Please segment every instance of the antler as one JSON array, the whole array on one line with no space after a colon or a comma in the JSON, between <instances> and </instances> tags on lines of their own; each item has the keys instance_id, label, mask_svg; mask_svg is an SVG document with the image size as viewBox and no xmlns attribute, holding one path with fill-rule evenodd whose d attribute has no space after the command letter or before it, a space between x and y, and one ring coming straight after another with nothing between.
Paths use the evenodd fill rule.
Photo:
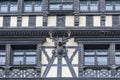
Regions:
<instances>
[{"instance_id":1,"label":"antler","mask_svg":"<svg viewBox=\"0 0 120 80\"><path fill-rule=\"evenodd\" d=\"M71 35L71 31L69 29L67 32L67 37L62 41L67 42L65 41L69 39Z\"/></svg>"},{"instance_id":2,"label":"antler","mask_svg":"<svg viewBox=\"0 0 120 80\"><path fill-rule=\"evenodd\" d=\"M49 33L51 39L53 39L53 35L52 37L53 32L51 30Z\"/></svg>"},{"instance_id":3,"label":"antler","mask_svg":"<svg viewBox=\"0 0 120 80\"><path fill-rule=\"evenodd\" d=\"M55 33L51 31L49 32L50 38L54 41L56 41L56 38L53 37L53 33Z\"/></svg>"},{"instance_id":4,"label":"antler","mask_svg":"<svg viewBox=\"0 0 120 80\"><path fill-rule=\"evenodd\" d=\"M71 31L69 30L67 31L68 37L67 37L68 39L71 35Z\"/></svg>"}]
</instances>

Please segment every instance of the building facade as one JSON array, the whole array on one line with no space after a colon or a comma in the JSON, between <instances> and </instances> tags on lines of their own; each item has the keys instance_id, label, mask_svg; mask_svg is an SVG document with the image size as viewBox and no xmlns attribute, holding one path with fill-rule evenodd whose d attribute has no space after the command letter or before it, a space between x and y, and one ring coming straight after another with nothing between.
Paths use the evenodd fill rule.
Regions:
<instances>
[{"instance_id":1,"label":"building facade","mask_svg":"<svg viewBox=\"0 0 120 80\"><path fill-rule=\"evenodd\" d=\"M0 0L0 80L119 80L120 78L120 0ZM52 37L56 39L64 39L68 36L67 33L69 30L71 34L67 40L63 48L66 52L66 54L61 53L56 55L54 51L56 47L52 38L51 40L49 33L51 32L53 33Z\"/></svg>"}]
</instances>

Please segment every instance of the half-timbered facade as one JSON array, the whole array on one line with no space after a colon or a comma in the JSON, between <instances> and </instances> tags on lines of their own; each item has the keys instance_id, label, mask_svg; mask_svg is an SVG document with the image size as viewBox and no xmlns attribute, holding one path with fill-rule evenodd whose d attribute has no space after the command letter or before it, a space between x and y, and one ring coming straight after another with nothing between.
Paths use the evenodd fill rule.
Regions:
<instances>
[{"instance_id":1,"label":"half-timbered facade","mask_svg":"<svg viewBox=\"0 0 120 80\"><path fill-rule=\"evenodd\" d=\"M120 0L0 0L0 80L119 80L120 78ZM53 53L56 48L54 41L50 37L49 32L53 32L54 34L52 37L60 39L64 39L67 35L67 31L71 31L71 34L64 46L66 53L60 53L63 55Z\"/></svg>"}]
</instances>

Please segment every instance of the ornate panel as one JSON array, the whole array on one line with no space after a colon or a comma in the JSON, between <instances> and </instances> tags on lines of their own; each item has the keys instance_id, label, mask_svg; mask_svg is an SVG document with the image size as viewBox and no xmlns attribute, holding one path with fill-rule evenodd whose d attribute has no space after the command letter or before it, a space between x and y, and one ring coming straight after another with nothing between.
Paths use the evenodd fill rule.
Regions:
<instances>
[{"instance_id":1,"label":"ornate panel","mask_svg":"<svg viewBox=\"0 0 120 80\"><path fill-rule=\"evenodd\" d=\"M12 78L33 78L37 77L37 71L33 69L22 70L16 69L18 70L12 70L10 76Z\"/></svg>"}]
</instances>

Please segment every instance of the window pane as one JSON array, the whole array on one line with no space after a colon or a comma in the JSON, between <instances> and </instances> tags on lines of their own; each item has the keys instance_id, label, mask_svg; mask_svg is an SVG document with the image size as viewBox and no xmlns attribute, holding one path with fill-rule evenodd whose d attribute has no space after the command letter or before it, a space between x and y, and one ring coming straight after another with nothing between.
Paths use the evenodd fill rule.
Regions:
<instances>
[{"instance_id":1,"label":"window pane","mask_svg":"<svg viewBox=\"0 0 120 80\"><path fill-rule=\"evenodd\" d=\"M119 64L120 66L120 57L116 57L115 60L116 64Z\"/></svg>"},{"instance_id":2,"label":"window pane","mask_svg":"<svg viewBox=\"0 0 120 80\"><path fill-rule=\"evenodd\" d=\"M113 10L112 1L107 1L106 4L106 10L108 11L112 11Z\"/></svg>"},{"instance_id":3,"label":"window pane","mask_svg":"<svg viewBox=\"0 0 120 80\"><path fill-rule=\"evenodd\" d=\"M112 6L106 5L106 10L108 11L112 11L113 10Z\"/></svg>"},{"instance_id":4,"label":"window pane","mask_svg":"<svg viewBox=\"0 0 120 80\"><path fill-rule=\"evenodd\" d=\"M98 5L90 5L90 11L98 11Z\"/></svg>"},{"instance_id":5,"label":"window pane","mask_svg":"<svg viewBox=\"0 0 120 80\"><path fill-rule=\"evenodd\" d=\"M25 2L24 9L25 12L32 12L32 2Z\"/></svg>"},{"instance_id":6,"label":"window pane","mask_svg":"<svg viewBox=\"0 0 120 80\"><path fill-rule=\"evenodd\" d=\"M36 51L27 51L26 54L29 55L36 55Z\"/></svg>"},{"instance_id":7,"label":"window pane","mask_svg":"<svg viewBox=\"0 0 120 80\"><path fill-rule=\"evenodd\" d=\"M42 6L41 2L35 2L34 9L35 12L41 12L42 10Z\"/></svg>"},{"instance_id":8,"label":"window pane","mask_svg":"<svg viewBox=\"0 0 120 80\"><path fill-rule=\"evenodd\" d=\"M80 10L83 11L88 11L88 2L86 1L80 1Z\"/></svg>"},{"instance_id":9,"label":"window pane","mask_svg":"<svg viewBox=\"0 0 120 80\"><path fill-rule=\"evenodd\" d=\"M109 53L106 51L97 51L97 53L95 54L100 55L107 55Z\"/></svg>"},{"instance_id":10,"label":"window pane","mask_svg":"<svg viewBox=\"0 0 120 80\"><path fill-rule=\"evenodd\" d=\"M5 55L6 54L5 51L0 51L0 55Z\"/></svg>"},{"instance_id":11,"label":"window pane","mask_svg":"<svg viewBox=\"0 0 120 80\"><path fill-rule=\"evenodd\" d=\"M107 65L107 57L97 57L97 64L100 65Z\"/></svg>"},{"instance_id":12,"label":"window pane","mask_svg":"<svg viewBox=\"0 0 120 80\"><path fill-rule=\"evenodd\" d=\"M95 58L93 57L85 57L85 65L94 65L95 63Z\"/></svg>"},{"instance_id":13,"label":"window pane","mask_svg":"<svg viewBox=\"0 0 120 80\"><path fill-rule=\"evenodd\" d=\"M23 57L14 57L13 62L15 65L23 64Z\"/></svg>"},{"instance_id":14,"label":"window pane","mask_svg":"<svg viewBox=\"0 0 120 80\"><path fill-rule=\"evenodd\" d=\"M7 2L2 2L1 5L1 12L8 12L8 6Z\"/></svg>"},{"instance_id":15,"label":"window pane","mask_svg":"<svg viewBox=\"0 0 120 80\"><path fill-rule=\"evenodd\" d=\"M14 2L10 4L10 12L17 12L17 2Z\"/></svg>"},{"instance_id":16,"label":"window pane","mask_svg":"<svg viewBox=\"0 0 120 80\"><path fill-rule=\"evenodd\" d=\"M71 4L64 4L63 6L63 10L72 10L73 9L73 5Z\"/></svg>"},{"instance_id":17,"label":"window pane","mask_svg":"<svg viewBox=\"0 0 120 80\"><path fill-rule=\"evenodd\" d=\"M95 52L93 51L85 51L85 55L95 55Z\"/></svg>"},{"instance_id":18,"label":"window pane","mask_svg":"<svg viewBox=\"0 0 120 80\"><path fill-rule=\"evenodd\" d=\"M120 51L116 51L115 53L116 55L120 55Z\"/></svg>"},{"instance_id":19,"label":"window pane","mask_svg":"<svg viewBox=\"0 0 120 80\"><path fill-rule=\"evenodd\" d=\"M22 51L14 51L14 55L24 55L24 52Z\"/></svg>"},{"instance_id":20,"label":"window pane","mask_svg":"<svg viewBox=\"0 0 120 80\"><path fill-rule=\"evenodd\" d=\"M50 10L60 10L60 4L51 4L50 6Z\"/></svg>"},{"instance_id":21,"label":"window pane","mask_svg":"<svg viewBox=\"0 0 120 80\"><path fill-rule=\"evenodd\" d=\"M36 62L36 58L34 57L26 57L26 64L35 64Z\"/></svg>"},{"instance_id":22,"label":"window pane","mask_svg":"<svg viewBox=\"0 0 120 80\"><path fill-rule=\"evenodd\" d=\"M5 57L0 57L0 65L5 65Z\"/></svg>"},{"instance_id":23,"label":"window pane","mask_svg":"<svg viewBox=\"0 0 120 80\"><path fill-rule=\"evenodd\" d=\"M115 10L120 10L120 1L115 1Z\"/></svg>"},{"instance_id":24,"label":"window pane","mask_svg":"<svg viewBox=\"0 0 120 80\"><path fill-rule=\"evenodd\" d=\"M98 11L98 1L91 1L90 6L90 10L93 11Z\"/></svg>"}]
</instances>

